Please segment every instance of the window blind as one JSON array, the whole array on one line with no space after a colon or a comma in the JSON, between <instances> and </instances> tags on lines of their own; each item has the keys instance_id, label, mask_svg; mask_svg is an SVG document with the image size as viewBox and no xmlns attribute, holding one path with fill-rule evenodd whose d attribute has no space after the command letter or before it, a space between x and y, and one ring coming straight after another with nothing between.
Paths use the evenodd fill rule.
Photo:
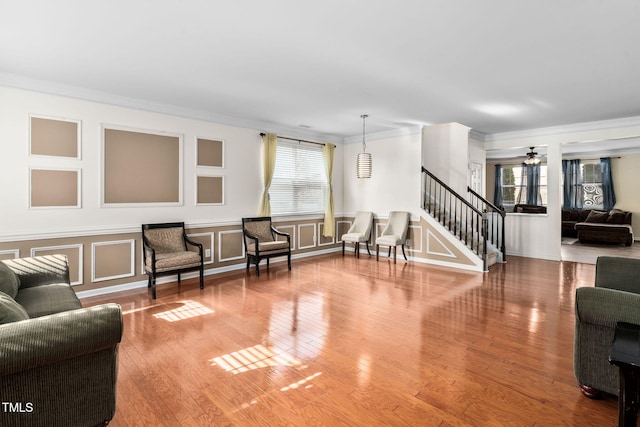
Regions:
<instances>
[{"instance_id":1,"label":"window blind","mask_svg":"<svg viewBox=\"0 0 640 427\"><path fill-rule=\"evenodd\" d=\"M291 214L324 213L327 182L321 146L311 146L299 143L281 142L279 139L276 154L276 163L271 186L269 191L272 214Z\"/></svg>"}]
</instances>

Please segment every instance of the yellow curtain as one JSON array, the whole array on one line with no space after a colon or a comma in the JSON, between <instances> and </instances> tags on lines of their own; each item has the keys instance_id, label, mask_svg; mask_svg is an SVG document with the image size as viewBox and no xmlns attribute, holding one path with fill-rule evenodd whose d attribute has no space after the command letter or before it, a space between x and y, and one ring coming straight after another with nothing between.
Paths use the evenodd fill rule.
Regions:
<instances>
[{"instance_id":1,"label":"yellow curtain","mask_svg":"<svg viewBox=\"0 0 640 427\"><path fill-rule=\"evenodd\" d=\"M326 237L333 237L335 233L334 202L332 184L332 180L333 162L335 145L325 143L322 150L325 169L327 177L327 189L325 213L324 219L323 236Z\"/></svg>"},{"instance_id":2,"label":"yellow curtain","mask_svg":"<svg viewBox=\"0 0 640 427\"><path fill-rule=\"evenodd\" d=\"M269 188L270 188L275 168L277 143L277 134L267 133L263 138L263 174L264 188L259 209L259 216L271 216L271 210L269 194Z\"/></svg>"}]
</instances>

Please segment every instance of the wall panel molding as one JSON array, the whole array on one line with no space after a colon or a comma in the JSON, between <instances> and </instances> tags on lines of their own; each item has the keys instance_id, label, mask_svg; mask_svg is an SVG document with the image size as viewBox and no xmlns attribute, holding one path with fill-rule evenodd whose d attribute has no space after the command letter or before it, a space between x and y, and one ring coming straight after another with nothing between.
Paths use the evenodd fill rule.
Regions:
<instances>
[{"instance_id":1,"label":"wall panel molding","mask_svg":"<svg viewBox=\"0 0 640 427\"><path fill-rule=\"evenodd\" d=\"M92 282L98 282L136 276L135 275L135 239L128 239L124 240L120 240L99 242L92 242L91 263L91 278ZM99 268L97 264L101 247L114 246L122 246L124 245L128 245L128 264L129 270L118 274L107 275L99 277L97 275ZM112 258L105 261L111 265L116 264Z\"/></svg>"}]
</instances>

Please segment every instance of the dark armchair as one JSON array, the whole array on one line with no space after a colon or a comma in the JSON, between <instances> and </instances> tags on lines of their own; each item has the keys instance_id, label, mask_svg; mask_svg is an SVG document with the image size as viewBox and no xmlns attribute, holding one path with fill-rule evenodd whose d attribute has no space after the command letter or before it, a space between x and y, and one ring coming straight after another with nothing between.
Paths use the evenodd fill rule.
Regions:
<instances>
[{"instance_id":1,"label":"dark armchair","mask_svg":"<svg viewBox=\"0 0 640 427\"><path fill-rule=\"evenodd\" d=\"M619 382L618 368L610 364L608 360L617 322L625 322L640 325L640 259L616 257L598 257L596 265L595 287L581 287L576 290L575 309L574 360L574 372L582 392L589 397L597 397L602 392L618 395Z\"/></svg>"},{"instance_id":2,"label":"dark armchair","mask_svg":"<svg viewBox=\"0 0 640 427\"><path fill-rule=\"evenodd\" d=\"M148 287L152 289L152 298L156 300L156 278L159 276L176 274L180 285L181 273L197 270L199 271L200 289L205 288L203 279L204 273L203 250L202 244L196 242L190 239L186 234L184 222L169 223L142 224L142 236L144 252L145 273L148 277ZM198 252L189 250L189 247L195 248Z\"/></svg>"},{"instance_id":3,"label":"dark armchair","mask_svg":"<svg viewBox=\"0 0 640 427\"><path fill-rule=\"evenodd\" d=\"M269 266L269 258L287 255L288 269L291 270L291 248L290 235L276 230L272 225L271 217L255 217L251 218L243 218L242 220L245 248L247 256L247 270L249 269L251 262L255 262L256 276L259 276L259 263L264 257L267 261L267 269ZM277 240L277 235L286 237L286 240Z\"/></svg>"}]
</instances>

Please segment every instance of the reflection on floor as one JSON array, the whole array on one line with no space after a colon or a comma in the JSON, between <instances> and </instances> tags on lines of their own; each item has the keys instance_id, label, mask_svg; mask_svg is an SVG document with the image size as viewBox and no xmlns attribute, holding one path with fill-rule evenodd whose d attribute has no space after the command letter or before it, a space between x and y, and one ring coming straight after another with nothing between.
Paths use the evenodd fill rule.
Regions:
<instances>
[{"instance_id":1,"label":"reflection on floor","mask_svg":"<svg viewBox=\"0 0 640 427\"><path fill-rule=\"evenodd\" d=\"M634 258L640 258L640 242L636 242L628 247L623 244L601 244L581 243L575 238L562 237L561 256L563 261L569 261L594 264L599 256L616 256Z\"/></svg>"}]
</instances>

